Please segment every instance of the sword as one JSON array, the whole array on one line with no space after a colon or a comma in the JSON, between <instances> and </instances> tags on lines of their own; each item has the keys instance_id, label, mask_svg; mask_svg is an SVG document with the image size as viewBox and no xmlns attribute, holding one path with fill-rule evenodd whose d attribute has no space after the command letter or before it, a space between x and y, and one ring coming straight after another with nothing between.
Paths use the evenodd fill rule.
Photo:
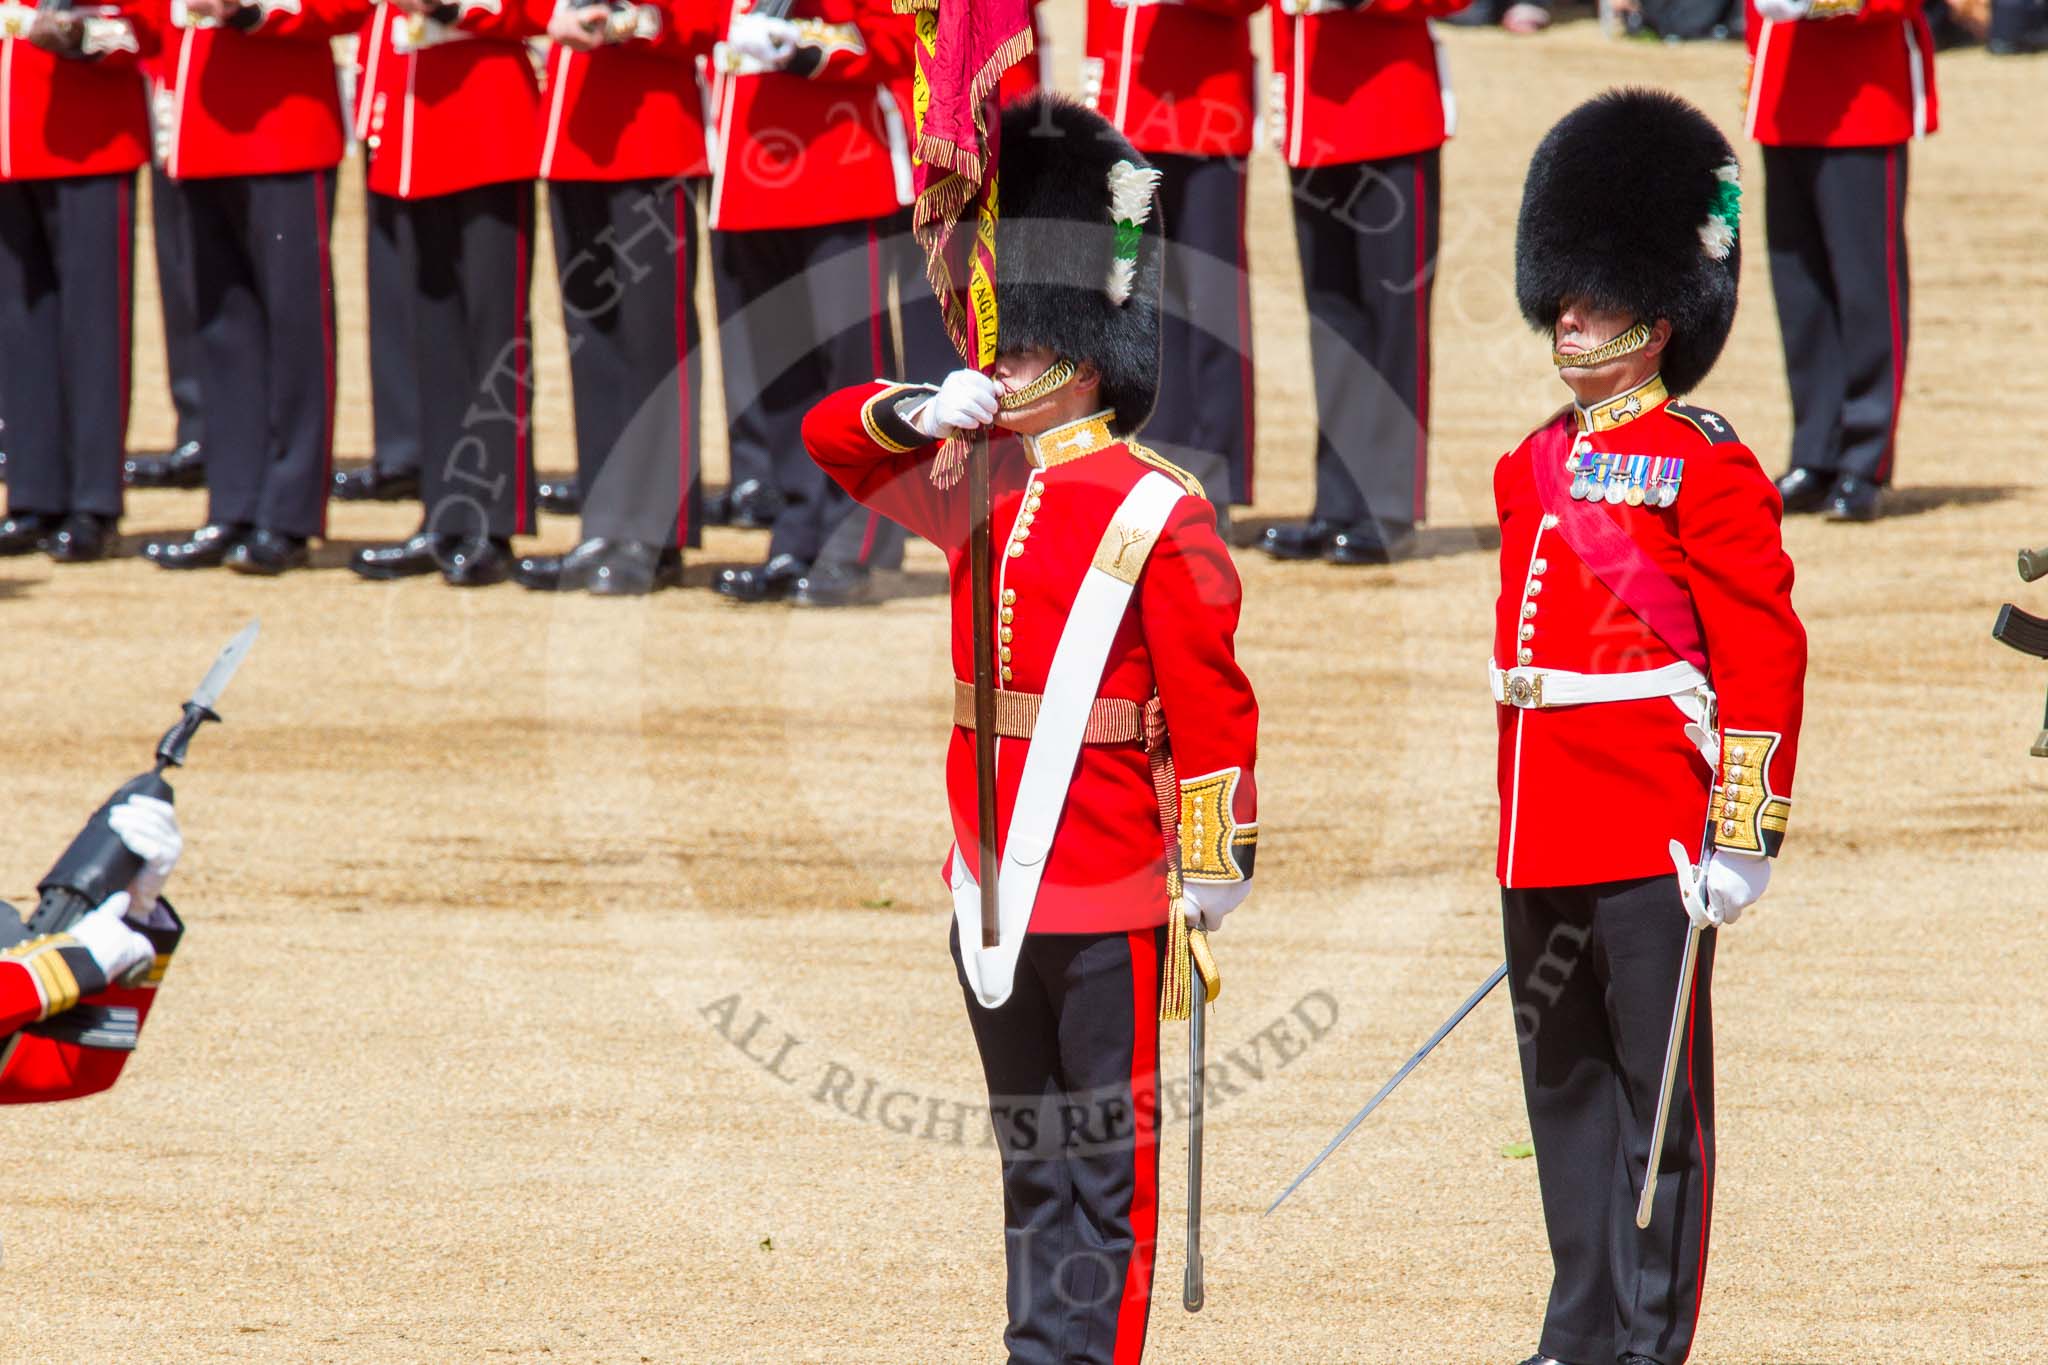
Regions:
<instances>
[{"instance_id":1,"label":"sword","mask_svg":"<svg viewBox=\"0 0 2048 1365\"><path fill-rule=\"evenodd\" d=\"M1271 1204L1265 1213L1270 1216L1336 1149L1467 1015L1504 979L1508 966L1504 961L1457 1009L1334 1137L1318 1155Z\"/></svg>"},{"instance_id":2,"label":"sword","mask_svg":"<svg viewBox=\"0 0 2048 1365\"><path fill-rule=\"evenodd\" d=\"M1678 873L1682 897L1688 910L1689 925L1666 1050L1659 1097L1647 1161L1645 1179L1634 1220L1639 1230L1649 1226L1678 1062L1679 1050L1689 1019L1699 942L1703 931L1693 912L1700 907L1702 893L1699 871L1692 864L1683 845L1672 839L1668 847Z\"/></svg>"},{"instance_id":3,"label":"sword","mask_svg":"<svg viewBox=\"0 0 2048 1365\"><path fill-rule=\"evenodd\" d=\"M1191 1099L1188 1165L1187 1246L1183 1296L1184 1309L1190 1313L1199 1312L1205 1301L1200 1235L1206 1059L1206 989L1190 950L1189 1085Z\"/></svg>"}]
</instances>

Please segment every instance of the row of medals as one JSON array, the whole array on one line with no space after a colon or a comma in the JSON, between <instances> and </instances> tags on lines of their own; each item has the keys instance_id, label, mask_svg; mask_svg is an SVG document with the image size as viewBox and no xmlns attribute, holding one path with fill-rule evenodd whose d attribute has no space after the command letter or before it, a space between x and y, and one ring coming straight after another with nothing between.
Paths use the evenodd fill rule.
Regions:
<instances>
[{"instance_id":1,"label":"row of medals","mask_svg":"<svg viewBox=\"0 0 2048 1365\"><path fill-rule=\"evenodd\" d=\"M1566 458L1566 469L1574 475L1570 490L1572 498L1583 501L1603 501L1612 505L1671 507L1679 491L1681 460L1673 458L1595 452L1582 445Z\"/></svg>"}]
</instances>

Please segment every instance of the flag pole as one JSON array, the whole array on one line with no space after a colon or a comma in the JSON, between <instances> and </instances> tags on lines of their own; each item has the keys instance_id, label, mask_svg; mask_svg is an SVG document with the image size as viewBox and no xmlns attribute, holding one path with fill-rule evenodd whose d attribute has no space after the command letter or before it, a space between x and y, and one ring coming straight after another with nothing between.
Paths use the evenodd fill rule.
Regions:
<instances>
[{"instance_id":1,"label":"flag pole","mask_svg":"<svg viewBox=\"0 0 2048 1365\"><path fill-rule=\"evenodd\" d=\"M985 430L974 433L968 453L967 476L970 517L970 574L973 603L971 635L974 658L975 750L978 807L977 824L982 947L989 950L999 945L999 921L997 825L995 655L992 512L989 440Z\"/></svg>"}]
</instances>

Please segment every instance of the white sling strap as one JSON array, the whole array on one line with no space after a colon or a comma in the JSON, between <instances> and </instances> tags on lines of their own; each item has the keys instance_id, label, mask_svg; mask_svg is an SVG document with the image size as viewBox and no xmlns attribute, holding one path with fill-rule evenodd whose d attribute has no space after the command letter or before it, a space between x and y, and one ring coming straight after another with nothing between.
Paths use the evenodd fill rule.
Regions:
<instances>
[{"instance_id":1,"label":"white sling strap","mask_svg":"<svg viewBox=\"0 0 2048 1365\"><path fill-rule=\"evenodd\" d=\"M952 886L962 959L969 982L982 1006L995 1009L1010 997L1016 966L1112 642L1146 560L1184 490L1178 481L1155 471L1141 479L1122 502L1104 534L1070 611L1051 665L1006 836L999 880L999 945L981 948L980 891L956 845L952 861Z\"/></svg>"}]
</instances>

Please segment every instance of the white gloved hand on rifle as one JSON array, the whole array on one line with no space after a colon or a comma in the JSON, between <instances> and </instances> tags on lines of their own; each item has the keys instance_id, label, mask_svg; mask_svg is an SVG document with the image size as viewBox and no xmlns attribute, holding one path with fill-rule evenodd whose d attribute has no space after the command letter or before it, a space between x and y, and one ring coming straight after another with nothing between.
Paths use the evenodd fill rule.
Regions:
<instances>
[{"instance_id":1,"label":"white gloved hand on rifle","mask_svg":"<svg viewBox=\"0 0 2048 1365\"><path fill-rule=\"evenodd\" d=\"M921 433L934 440L945 440L962 433L974 431L993 422L999 410L996 381L978 370L960 369L949 374L934 395L909 414L906 420Z\"/></svg>"},{"instance_id":2,"label":"white gloved hand on rifle","mask_svg":"<svg viewBox=\"0 0 2048 1365\"><path fill-rule=\"evenodd\" d=\"M182 852L182 837L172 804L149 796L132 795L109 812L109 825L131 852L143 861L143 866L136 874L127 890L137 921L146 921L155 909L163 889Z\"/></svg>"},{"instance_id":3,"label":"white gloved hand on rifle","mask_svg":"<svg viewBox=\"0 0 2048 1365\"><path fill-rule=\"evenodd\" d=\"M1220 929L1226 915L1242 903L1248 896L1251 885L1250 879L1228 882L1188 882L1183 887L1186 923L1190 929L1199 929L1212 933Z\"/></svg>"},{"instance_id":4,"label":"white gloved hand on rifle","mask_svg":"<svg viewBox=\"0 0 2048 1365\"><path fill-rule=\"evenodd\" d=\"M798 30L791 21L777 17L747 12L732 20L726 41L728 47L762 68L777 70L786 67L795 53L798 43Z\"/></svg>"},{"instance_id":5,"label":"white gloved hand on rifle","mask_svg":"<svg viewBox=\"0 0 2048 1365\"><path fill-rule=\"evenodd\" d=\"M126 918L130 905L129 892L116 892L95 909L75 922L66 932L89 953L109 983L117 982L135 968L154 960L155 950L150 940L130 926Z\"/></svg>"},{"instance_id":6,"label":"white gloved hand on rifle","mask_svg":"<svg viewBox=\"0 0 2048 1365\"><path fill-rule=\"evenodd\" d=\"M1762 17L1776 23L1796 22L1807 17L1813 6L1813 0L1756 0L1756 8Z\"/></svg>"}]
</instances>

